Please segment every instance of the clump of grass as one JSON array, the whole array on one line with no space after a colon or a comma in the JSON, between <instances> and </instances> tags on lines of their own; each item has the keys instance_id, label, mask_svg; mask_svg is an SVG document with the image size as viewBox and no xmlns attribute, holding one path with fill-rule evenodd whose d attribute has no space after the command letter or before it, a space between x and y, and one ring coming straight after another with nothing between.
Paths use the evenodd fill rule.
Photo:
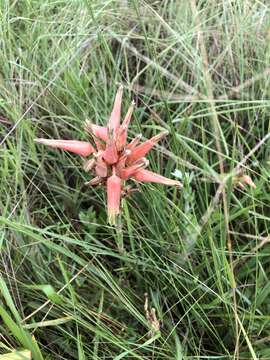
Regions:
<instances>
[{"instance_id":1,"label":"clump of grass","mask_svg":"<svg viewBox=\"0 0 270 360\"><path fill-rule=\"evenodd\" d=\"M34 359L150 358L157 359L245 359L270 358L269 343L268 299L269 255L269 149L269 99L269 7L263 3L239 0L232 2L148 2L134 0L117 2L105 1L48 2L4 2L1 7L0 156L0 247L1 251L0 326L0 353L8 353L15 349L30 350ZM184 184L184 190L169 189L158 185L141 186L141 192L125 200L123 208L123 249L119 251L119 233L107 224L102 191L83 187L88 176L81 171L81 162L78 157L38 147L33 143L34 137L85 138L83 123L86 119L105 125L118 83L123 83L130 98L124 101L124 112L133 98L137 108L131 126L131 136L142 133L148 138L165 127L170 134L150 157L151 168L169 177L174 173ZM233 177L239 169L251 176L257 187L241 189L233 187Z\"/></svg>"}]
</instances>

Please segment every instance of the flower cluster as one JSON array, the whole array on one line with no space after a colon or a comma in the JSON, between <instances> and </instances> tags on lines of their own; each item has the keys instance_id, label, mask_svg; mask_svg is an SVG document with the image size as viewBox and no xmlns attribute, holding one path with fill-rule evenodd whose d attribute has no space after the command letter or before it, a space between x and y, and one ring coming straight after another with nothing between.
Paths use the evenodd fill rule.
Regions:
<instances>
[{"instance_id":1,"label":"flower cluster","mask_svg":"<svg viewBox=\"0 0 270 360\"><path fill-rule=\"evenodd\" d=\"M95 176L86 184L93 185L102 184L106 186L107 192L107 203L109 223L115 224L116 219L120 212L121 196L131 189L125 185L127 180L132 179L138 182L150 182L159 183L167 185L182 186L179 181L169 179L145 169L150 163L145 157L155 144L165 136L168 132L163 132L142 143L140 134L128 142L127 137L128 128L134 107L133 101L122 123L120 123L122 97L123 89L121 85L117 92L112 112L108 121L107 127L98 126L87 121L85 124L85 129L91 137L92 142L88 142L73 140L64 140L36 139L36 142L56 148L58 148L87 157L92 155L91 159L85 161L84 168L87 172L92 172Z\"/></svg>"}]
</instances>

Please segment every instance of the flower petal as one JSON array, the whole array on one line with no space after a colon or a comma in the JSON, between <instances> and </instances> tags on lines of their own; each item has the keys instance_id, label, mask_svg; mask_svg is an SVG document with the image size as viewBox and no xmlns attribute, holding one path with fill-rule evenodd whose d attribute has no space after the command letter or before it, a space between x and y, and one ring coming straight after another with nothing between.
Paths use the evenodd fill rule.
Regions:
<instances>
[{"instance_id":1,"label":"flower petal","mask_svg":"<svg viewBox=\"0 0 270 360\"><path fill-rule=\"evenodd\" d=\"M118 160L118 155L115 143L113 140L109 140L109 142L107 143L105 151L103 153L103 158L106 162L106 163L110 165L115 164Z\"/></svg>"},{"instance_id":2,"label":"flower petal","mask_svg":"<svg viewBox=\"0 0 270 360\"><path fill-rule=\"evenodd\" d=\"M124 86L120 85L115 98L114 106L112 112L108 121L108 126L109 132L112 132L114 136L115 139L117 135L117 134L120 124L121 109L122 95L123 91L123 87Z\"/></svg>"},{"instance_id":3,"label":"flower petal","mask_svg":"<svg viewBox=\"0 0 270 360\"><path fill-rule=\"evenodd\" d=\"M139 134L134 137L136 138L132 138L134 139L127 145L127 149L132 150L138 145L142 137L142 134Z\"/></svg>"},{"instance_id":4,"label":"flower petal","mask_svg":"<svg viewBox=\"0 0 270 360\"><path fill-rule=\"evenodd\" d=\"M116 167L116 172L118 176L120 172L125 166L127 158L130 153L130 150L125 150L120 157L117 162Z\"/></svg>"},{"instance_id":5,"label":"flower petal","mask_svg":"<svg viewBox=\"0 0 270 360\"><path fill-rule=\"evenodd\" d=\"M85 124L85 130L95 137L99 138L100 139L105 142L107 142L108 138L108 131L107 127L105 127L93 124L89 121L86 121Z\"/></svg>"},{"instance_id":6,"label":"flower petal","mask_svg":"<svg viewBox=\"0 0 270 360\"><path fill-rule=\"evenodd\" d=\"M132 150L132 152L128 158L128 163L130 164L145 156L153 147L153 146L165 136L169 133L166 131L163 132L155 136L141 144L136 147Z\"/></svg>"},{"instance_id":7,"label":"flower petal","mask_svg":"<svg viewBox=\"0 0 270 360\"><path fill-rule=\"evenodd\" d=\"M160 183L166 185L170 185L182 187L182 185L179 181L175 180L169 179L160 175L145 169L138 169L132 177L137 181L142 182L149 182Z\"/></svg>"},{"instance_id":8,"label":"flower petal","mask_svg":"<svg viewBox=\"0 0 270 360\"><path fill-rule=\"evenodd\" d=\"M71 140L57 140L38 138L40 139L35 139L35 142L55 148L58 148L64 150L86 157L93 153L95 150L93 146L88 142L83 141Z\"/></svg>"},{"instance_id":9,"label":"flower petal","mask_svg":"<svg viewBox=\"0 0 270 360\"><path fill-rule=\"evenodd\" d=\"M118 134L117 144L117 148L118 150L122 150L125 147L126 143L128 128L134 108L135 102L133 101L130 106L122 124L121 125Z\"/></svg>"},{"instance_id":10,"label":"flower petal","mask_svg":"<svg viewBox=\"0 0 270 360\"><path fill-rule=\"evenodd\" d=\"M120 212L121 189L122 184L121 180L117 175L113 174L112 176L108 178L107 183L107 201L108 215L108 219L110 224L114 224L116 223L116 219Z\"/></svg>"},{"instance_id":11,"label":"flower petal","mask_svg":"<svg viewBox=\"0 0 270 360\"><path fill-rule=\"evenodd\" d=\"M121 179L126 180L132 176L134 174L140 169L144 168L148 166L149 162L146 158L143 159L137 163L129 167L124 168L120 170L120 175Z\"/></svg>"},{"instance_id":12,"label":"flower petal","mask_svg":"<svg viewBox=\"0 0 270 360\"><path fill-rule=\"evenodd\" d=\"M98 157L96 161L96 165L95 170L97 176L102 177L107 177L107 174L108 170L107 165L104 160L100 157Z\"/></svg>"}]
</instances>

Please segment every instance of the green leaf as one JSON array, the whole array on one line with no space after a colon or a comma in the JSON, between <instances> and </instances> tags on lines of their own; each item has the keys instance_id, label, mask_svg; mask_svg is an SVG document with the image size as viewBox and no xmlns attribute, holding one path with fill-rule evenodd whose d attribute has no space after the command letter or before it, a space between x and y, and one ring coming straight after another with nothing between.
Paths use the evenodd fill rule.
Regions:
<instances>
[{"instance_id":1,"label":"green leaf","mask_svg":"<svg viewBox=\"0 0 270 360\"><path fill-rule=\"evenodd\" d=\"M50 284L46 284L44 285L26 285L27 288L33 289L40 290L46 295L49 300L56 304L60 304L63 302L63 298L58 294L57 293L53 287L54 286L48 285Z\"/></svg>"},{"instance_id":2,"label":"green leaf","mask_svg":"<svg viewBox=\"0 0 270 360\"><path fill-rule=\"evenodd\" d=\"M16 351L2 355L0 356L0 360L30 360L32 359L31 354L32 353L28 350L24 350L20 351Z\"/></svg>"},{"instance_id":3,"label":"green leaf","mask_svg":"<svg viewBox=\"0 0 270 360\"><path fill-rule=\"evenodd\" d=\"M17 325L12 319L5 309L0 304L0 316L5 324L13 335L19 341L21 345L28 349L32 352L34 360L43 360L43 357L41 353L37 343L33 337L26 331L23 329L21 325Z\"/></svg>"}]
</instances>

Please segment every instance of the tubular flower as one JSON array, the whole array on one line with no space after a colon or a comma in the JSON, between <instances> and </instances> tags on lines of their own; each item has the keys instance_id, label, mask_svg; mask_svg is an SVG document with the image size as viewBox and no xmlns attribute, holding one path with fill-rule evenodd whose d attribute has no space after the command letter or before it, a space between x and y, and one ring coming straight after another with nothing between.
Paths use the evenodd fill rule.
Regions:
<instances>
[{"instance_id":1,"label":"tubular flower","mask_svg":"<svg viewBox=\"0 0 270 360\"><path fill-rule=\"evenodd\" d=\"M132 179L138 182L150 182L182 187L182 184L178 181L169 179L145 169L148 166L149 162L145 157L155 144L165 136L168 132L163 132L141 143L141 134L137 136L129 142L127 140L127 130L131 119L134 106L134 101L130 106L126 115L122 123L120 122L123 87L121 85L117 92L112 112L110 116L106 127L95 125L88 121L85 124L85 129L91 138L91 142L72 140L61 140L39 139L34 140L38 143L71 152L80 155L85 158L92 154L92 158L85 160L84 166L84 170L91 173L95 176L85 184L93 186L101 184L105 186L107 193L107 203L108 219L110 224L115 224L117 217L120 213L121 197L125 194L132 192L130 185L126 185L127 179Z\"/></svg>"}]
</instances>

